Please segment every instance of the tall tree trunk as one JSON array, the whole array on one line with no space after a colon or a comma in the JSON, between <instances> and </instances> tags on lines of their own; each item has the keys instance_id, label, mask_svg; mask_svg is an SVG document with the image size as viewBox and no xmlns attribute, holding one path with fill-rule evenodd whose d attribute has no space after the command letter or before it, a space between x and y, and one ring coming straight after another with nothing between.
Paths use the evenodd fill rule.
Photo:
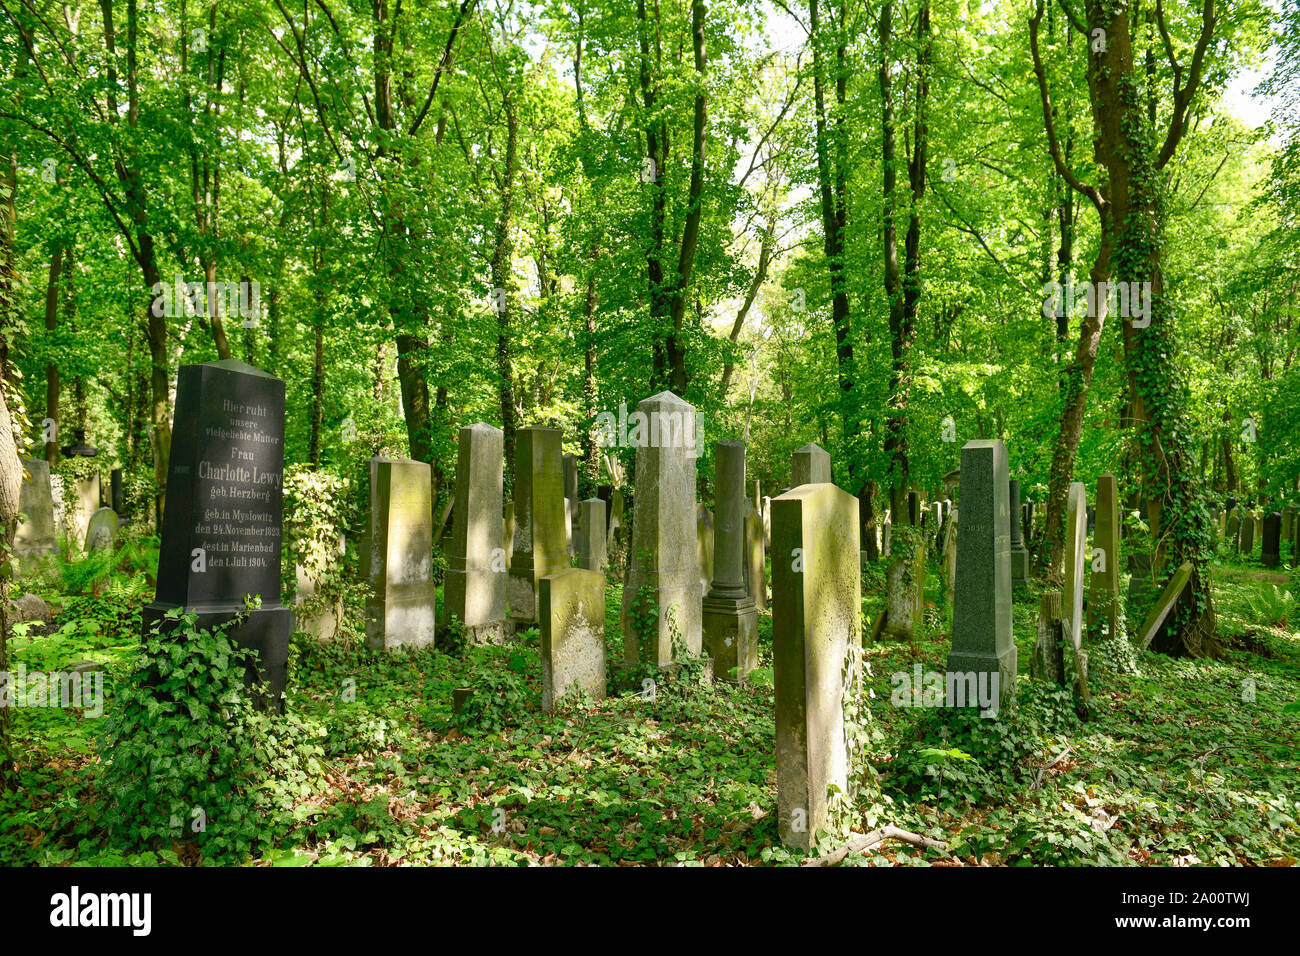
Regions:
<instances>
[{"instance_id":1,"label":"tall tree trunk","mask_svg":"<svg viewBox=\"0 0 1300 956\"><path fill-rule=\"evenodd\" d=\"M44 446L44 457L52 469L58 462L59 451L58 432L60 387L58 366L54 359L52 343L46 346L52 349L46 363L46 417L54 423L54 432ZM49 269L45 301L44 326L50 340L57 329L60 281L64 271L64 249L61 243L54 248Z\"/></svg>"}]
</instances>

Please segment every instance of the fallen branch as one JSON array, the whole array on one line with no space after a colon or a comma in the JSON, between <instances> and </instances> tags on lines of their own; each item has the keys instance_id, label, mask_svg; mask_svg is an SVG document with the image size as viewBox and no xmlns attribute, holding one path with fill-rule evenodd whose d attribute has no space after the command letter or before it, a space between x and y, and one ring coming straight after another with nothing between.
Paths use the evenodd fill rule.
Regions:
<instances>
[{"instance_id":1,"label":"fallen branch","mask_svg":"<svg viewBox=\"0 0 1300 956\"><path fill-rule=\"evenodd\" d=\"M888 825L855 837L847 845L830 853L804 863L805 867L815 867L835 865L854 853L860 852L886 840L891 839L919 847L935 849L947 854L947 843Z\"/></svg>"},{"instance_id":2,"label":"fallen branch","mask_svg":"<svg viewBox=\"0 0 1300 956\"><path fill-rule=\"evenodd\" d=\"M1034 792L1042 787L1045 781L1045 777L1047 772L1063 760L1071 751L1071 746L1067 746L1065 749L1051 761L1039 768L1034 782L1029 788L1027 792L1030 793Z\"/></svg>"}]
</instances>

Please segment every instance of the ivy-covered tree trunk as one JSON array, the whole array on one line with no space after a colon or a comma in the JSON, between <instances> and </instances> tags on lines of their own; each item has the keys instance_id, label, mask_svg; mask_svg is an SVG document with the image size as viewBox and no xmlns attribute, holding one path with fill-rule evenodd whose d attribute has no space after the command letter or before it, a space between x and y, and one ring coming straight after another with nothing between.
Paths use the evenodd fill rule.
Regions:
<instances>
[{"instance_id":1,"label":"ivy-covered tree trunk","mask_svg":"<svg viewBox=\"0 0 1300 956\"><path fill-rule=\"evenodd\" d=\"M19 500L23 471L19 445L26 423L19 409L17 416L9 400L11 394L18 394L11 382L9 363L9 343L15 329L17 281L14 247L14 200L17 167L16 158L10 161L7 178L0 181L0 675L0 679L9 680L7 645L11 629L9 602L10 557L18 522ZM11 738L10 707L0 707L0 792L12 789L16 784Z\"/></svg>"}]
</instances>

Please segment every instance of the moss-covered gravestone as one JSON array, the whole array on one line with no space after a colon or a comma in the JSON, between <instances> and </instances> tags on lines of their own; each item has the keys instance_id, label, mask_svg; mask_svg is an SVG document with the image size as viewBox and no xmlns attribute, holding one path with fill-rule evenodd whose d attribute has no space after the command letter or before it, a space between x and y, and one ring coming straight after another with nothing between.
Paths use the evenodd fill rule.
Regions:
<instances>
[{"instance_id":1,"label":"moss-covered gravestone","mask_svg":"<svg viewBox=\"0 0 1300 956\"><path fill-rule=\"evenodd\" d=\"M1106 473L1098 478L1095 530L1093 536L1088 614L1090 626L1105 638L1113 637L1117 634L1119 607L1119 522L1117 482L1115 476Z\"/></svg>"},{"instance_id":2,"label":"moss-covered gravestone","mask_svg":"<svg viewBox=\"0 0 1300 956\"><path fill-rule=\"evenodd\" d=\"M1010 535L1012 578L1013 584L1023 584L1030 578L1030 557L1022 535L1022 511L1020 499L1020 483L1010 479L1009 484L1011 526Z\"/></svg>"},{"instance_id":3,"label":"moss-covered gravestone","mask_svg":"<svg viewBox=\"0 0 1300 956\"><path fill-rule=\"evenodd\" d=\"M454 618L464 626L466 638L472 643L501 643L507 636L508 625L506 557L503 540L503 431L484 423L477 423L460 429L451 540L447 556L448 565L444 581L444 618L448 623Z\"/></svg>"},{"instance_id":4,"label":"moss-covered gravestone","mask_svg":"<svg viewBox=\"0 0 1300 956\"><path fill-rule=\"evenodd\" d=\"M773 635L779 835L783 843L804 850L814 845L818 830L828 828L830 787L848 793L850 756L846 733L844 691L858 686L861 607L859 560L860 540L857 498L829 483L801 485L772 500Z\"/></svg>"},{"instance_id":5,"label":"moss-covered gravestone","mask_svg":"<svg viewBox=\"0 0 1300 956\"><path fill-rule=\"evenodd\" d=\"M555 429L532 427L516 431L514 505L515 530L508 582L509 613L512 620L525 625L537 621L537 591L540 578L569 567L566 539L566 522L561 445L562 432Z\"/></svg>"},{"instance_id":6,"label":"moss-covered gravestone","mask_svg":"<svg viewBox=\"0 0 1300 956\"><path fill-rule=\"evenodd\" d=\"M567 569L540 579L538 596L542 669L542 708L549 713L565 694L577 690L585 691L593 700L604 700L606 688L605 613L604 574L581 569Z\"/></svg>"},{"instance_id":7,"label":"moss-covered gravestone","mask_svg":"<svg viewBox=\"0 0 1300 956\"><path fill-rule=\"evenodd\" d=\"M792 474L791 489L805 484L828 483L832 481L831 463L830 454L815 443L810 443L792 452Z\"/></svg>"},{"instance_id":8,"label":"moss-covered gravestone","mask_svg":"<svg viewBox=\"0 0 1300 956\"><path fill-rule=\"evenodd\" d=\"M430 465L409 459L370 458L369 463L370 485L370 516L362 557L362 573L372 592L366 604L366 642L371 649L420 648L435 642L435 588L432 579L433 521L431 506Z\"/></svg>"},{"instance_id":9,"label":"moss-covered gravestone","mask_svg":"<svg viewBox=\"0 0 1300 956\"><path fill-rule=\"evenodd\" d=\"M580 501L577 544L577 558L579 567L586 570L604 573L606 565L607 548L606 521L606 502L600 498L592 498Z\"/></svg>"},{"instance_id":10,"label":"moss-covered gravestone","mask_svg":"<svg viewBox=\"0 0 1300 956\"><path fill-rule=\"evenodd\" d=\"M260 606L229 632L233 642L258 654L258 678L269 686L272 704L278 708L284 690L292 612L281 604L281 534L284 409L285 384L278 378L235 359L179 368L168 483L166 494L155 601L143 609L146 635L155 624L167 631L173 624L164 617L175 609L196 613L198 626L206 629L232 620L245 610L245 598L260 598Z\"/></svg>"},{"instance_id":11,"label":"moss-covered gravestone","mask_svg":"<svg viewBox=\"0 0 1300 956\"><path fill-rule=\"evenodd\" d=\"M58 546L49 463L42 459L31 459L24 462L26 472L20 488L19 511L26 517L16 530L13 548L22 569L37 563L45 557L59 552Z\"/></svg>"}]
</instances>

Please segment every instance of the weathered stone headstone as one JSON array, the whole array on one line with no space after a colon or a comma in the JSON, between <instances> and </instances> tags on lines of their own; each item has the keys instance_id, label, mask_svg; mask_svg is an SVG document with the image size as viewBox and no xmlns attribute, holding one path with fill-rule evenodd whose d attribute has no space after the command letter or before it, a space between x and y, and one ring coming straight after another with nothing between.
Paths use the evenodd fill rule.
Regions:
<instances>
[{"instance_id":1,"label":"weathered stone headstone","mask_svg":"<svg viewBox=\"0 0 1300 956\"><path fill-rule=\"evenodd\" d=\"M330 602L318 595L321 583L308 567L300 562L295 565L296 588L294 602L295 627L298 632L308 633L320 643L329 643L337 637L344 617L344 600L342 592L336 593ZM337 543L337 553L341 559L346 549L346 538L340 532Z\"/></svg>"},{"instance_id":2,"label":"weathered stone headstone","mask_svg":"<svg viewBox=\"0 0 1300 956\"><path fill-rule=\"evenodd\" d=\"M814 845L818 831L830 827L828 802L831 786L850 794L850 753L843 716L844 690L858 687L861 606L858 558L860 544L856 498L827 483L798 486L772 501L773 630L779 835L784 844L805 850Z\"/></svg>"},{"instance_id":3,"label":"weathered stone headstone","mask_svg":"<svg viewBox=\"0 0 1300 956\"><path fill-rule=\"evenodd\" d=\"M746 578L747 588L757 610L765 610L767 606L767 592L762 523L758 514L751 503L746 513L745 527Z\"/></svg>"},{"instance_id":4,"label":"weathered stone headstone","mask_svg":"<svg viewBox=\"0 0 1300 956\"><path fill-rule=\"evenodd\" d=\"M1144 650L1154 644L1157 651L1167 652L1173 649L1172 614L1179 603L1188 599L1191 593L1189 585L1194 566L1191 562L1185 562L1177 570L1164 587L1155 603L1151 608L1136 638L1137 647Z\"/></svg>"},{"instance_id":5,"label":"weathered stone headstone","mask_svg":"<svg viewBox=\"0 0 1300 956\"><path fill-rule=\"evenodd\" d=\"M766 496L763 499L763 503L761 516L763 525L763 539L765 552L770 549L771 539L770 509L771 498Z\"/></svg>"},{"instance_id":6,"label":"weathered stone headstone","mask_svg":"<svg viewBox=\"0 0 1300 956\"><path fill-rule=\"evenodd\" d=\"M123 473L122 468L112 469L110 476L111 497L110 501L112 510L120 516L125 516Z\"/></svg>"},{"instance_id":7,"label":"weathered stone headstone","mask_svg":"<svg viewBox=\"0 0 1300 956\"><path fill-rule=\"evenodd\" d=\"M512 500L504 503L502 526L503 543L506 553L506 566L508 572L512 562L515 532L514 504Z\"/></svg>"},{"instance_id":8,"label":"weathered stone headstone","mask_svg":"<svg viewBox=\"0 0 1300 956\"><path fill-rule=\"evenodd\" d=\"M100 479L98 473L88 477L75 479L74 486L75 502L71 514L76 544L84 551L88 551L87 533L90 519L101 506L100 500L101 496Z\"/></svg>"},{"instance_id":9,"label":"weathered stone headstone","mask_svg":"<svg viewBox=\"0 0 1300 956\"><path fill-rule=\"evenodd\" d=\"M19 511L26 516L16 531L13 549L23 567L33 564L48 555L59 553L49 463L42 459L31 459L24 462L26 472L20 488Z\"/></svg>"},{"instance_id":10,"label":"weathered stone headstone","mask_svg":"<svg viewBox=\"0 0 1300 956\"><path fill-rule=\"evenodd\" d=\"M1261 562L1265 567L1276 568L1280 563L1280 547L1282 516L1279 512L1273 511L1264 519L1261 550Z\"/></svg>"},{"instance_id":11,"label":"weathered stone headstone","mask_svg":"<svg viewBox=\"0 0 1300 956\"><path fill-rule=\"evenodd\" d=\"M584 499L580 504L577 556L579 568L604 574L606 563L607 548L606 527L606 502L599 498Z\"/></svg>"},{"instance_id":12,"label":"weathered stone headstone","mask_svg":"<svg viewBox=\"0 0 1300 956\"><path fill-rule=\"evenodd\" d=\"M86 539L86 549L87 553L99 550L112 550L116 544L119 526L118 515L110 508L104 507L98 509L92 516L87 526Z\"/></svg>"},{"instance_id":13,"label":"weathered stone headstone","mask_svg":"<svg viewBox=\"0 0 1300 956\"><path fill-rule=\"evenodd\" d=\"M814 443L810 443L792 452L792 474L791 489L804 484L829 483L832 479L831 461L829 453Z\"/></svg>"},{"instance_id":14,"label":"weathered stone headstone","mask_svg":"<svg viewBox=\"0 0 1300 956\"><path fill-rule=\"evenodd\" d=\"M695 521L696 443L693 407L667 390L639 402L638 411L645 425L637 443L630 569L624 586L621 619L627 664L642 662L662 667L673 663L673 637L678 634L687 652L699 656L702 648L700 590ZM637 613L648 603L653 604L655 614Z\"/></svg>"},{"instance_id":15,"label":"weathered stone headstone","mask_svg":"<svg viewBox=\"0 0 1300 956\"><path fill-rule=\"evenodd\" d=\"M529 426L516 432L514 501L515 517L514 543L508 579L508 598L510 619L523 624L537 621L537 587L541 578L567 568L569 564L566 543L561 436L560 430Z\"/></svg>"},{"instance_id":16,"label":"weathered stone headstone","mask_svg":"<svg viewBox=\"0 0 1300 956\"><path fill-rule=\"evenodd\" d=\"M1069 489L1066 513L1066 530L1064 542L1064 591L1062 603L1062 627L1067 649L1073 662L1076 692L1081 706L1086 707L1088 702L1087 681L1087 656L1083 649L1083 629L1084 595L1088 564L1086 559L1087 533L1086 489L1082 482L1072 482Z\"/></svg>"},{"instance_id":17,"label":"weathered stone headstone","mask_svg":"<svg viewBox=\"0 0 1300 956\"><path fill-rule=\"evenodd\" d=\"M889 511L886 511L885 517L881 526L881 556L890 556L892 552L892 522Z\"/></svg>"},{"instance_id":18,"label":"weathered stone headstone","mask_svg":"<svg viewBox=\"0 0 1300 956\"><path fill-rule=\"evenodd\" d=\"M1239 541L1239 552L1247 557L1253 555L1256 528L1254 516L1248 513L1242 519L1240 538Z\"/></svg>"},{"instance_id":19,"label":"weathered stone headstone","mask_svg":"<svg viewBox=\"0 0 1300 956\"><path fill-rule=\"evenodd\" d=\"M713 575L714 553L714 526L712 513L701 502L696 508L697 560L700 584L700 593L701 599L707 592Z\"/></svg>"},{"instance_id":20,"label":"weathered stone headstone","mask_svg":"<svg viewBox=\"0 0 1300 956\"><path fill-rule=\"evenodd\" d=\"M1007 451L1002 440L974 440L962 447L960 517L957 526L957 559L952 648L947 661L949 706L973 704L969 690L984 685L991 703L987 710L996 713L1004 702L1013 699L1017 667L1017 649L1012 636L1012 590L1010 560L1010 524ZM966 687L965 701L952 691Z\"/></svg>"},{"instance_id":21,"label":"weathered stone headstone","mask_svg":"<svg viewBox=\"0 0 1300 956\"><path fill-rule=\"evenodd\" d=\"M502 643L508 636L507 578L508 572L503 541L503 458L504 440L502 430L481 422L460 429L451 540L447 554L448 564L444 579L444 623L456 619L464 626L466 639L473 643Z\"/></svg>"},{"instance_id":22,"label":"weathered stone headstone","mask_svg":"<svg viewBox=\"0 0 1300 956\"><path fill-rule=\"evenodd\" d=\"M234 359L180 367L178 375L168 482L165 502L155 600L143 610L145 634L157 624L164 633L175 626L164 617L177 608L196 613L198 627L211 628L245 614L245 597L259 596L262 604L228 632L231 641L258 654L258 678L268 686L272 707L281 708L293 613L281 603L281 544L283 447L285 384L274 376Z\"/></svg>"},{"instance_id":23,"label":"weathered stone headstone","mask_svg":"<svg viewBox=\"0 0 1300 956\"><path fill-rule=\"evenodd\" d=\"M432 578L433 523L429 464L417 460L369 458L370 500L369 521L362 551L362 573L371 591L366 604L365 638L370 649L392 650L399 647L422 648L435 642L436 594Z\"/></svg>"},{"instance_id":24,"label":"weathered stone headstone","mask_svg":"<svg viewBox=\"0 0 1300 956\"><path fill-rule=\"evenodd\" d=\"M540 578L538 595L542 668L542 708L552 712L561 698L569 692L582 690L594 700L603 700L606 693L605 599L605 577L599 572L571 568Z\"/></svg>"},{"instance_id":25,"label":"weathered stone headstone","mask_svg":"<svg viewBox=\"0 0 1300 956\"><path fill-rule=\"evenodd\" d=\"M743 441L726 440L715 443L716 492L717 518L713 531L713 572L710 586L702 603L702 644L714 662L713 673L719 679L743 682L749 672L758 666L757 626L756 604L745 585L745 461L746 445Z\"/></svg>"},{"instance_id":26,"label":"weathered stone headstone","mask_svg":"<svg viewBox=\"0 0 1300 956\"><path fill-rule=\"evenodd\" d=\"M1238 548L1241 524L1241 517L1235 509L1229 511L1226 524L1225 539L1225 544L1229 547L1234 549Z\"/></svg>"},{"instance_id":27,"label":"weathered stone headstone","mask_svg":"<svg viewBox=\"0 0 1300 956\"><path fill-rule=\"evenodd\" d=\"M1117 633L1119 608L1119 533L1118 490L1116 476L1105 474L1098 479L1092 554L1089 599L1089 623L1105 637L1114 637Z\"/></svg>"},{"instance_id":28,"label":"weathered stone headstone","mask_svg":"<svg viewBox=\"0 0 1300 956\"><path fill-rule=\"evenodd\" d=\"M926 546L919 540L911 550L911 555L901 551L886 569L887 608L882 631L884 635L897 640L911 640L920 621L923 610Z\"/></svg>"},{"instance_id":29,"label":"weathered stone headstone","mask_svg":"<svg viewBox=\"0 0 1300 956\"><path fill-rule=\"evenodd\" d=\"M950 607L953 603L955 598L955 588L957 565L957 517L955 513L950 513L944 524L940 554L940 564L945 590L945 598Z\"/></svg>"},{"instance_id":30,"label":"weathered stone headstone","mask_svg":"<svg viewBox=\"0 0 1300 956\"><path fill-rule=\"evenodd\" d=\"M1009 480L1009 510L1011 522L1010 535L1011 572L1013 584L1022 584L1029 580L1030 572L1030 556L1023 539L1021 527L1022 519L1022 510L1020 500L1020 483L1016 480Z\"/></svg>"}]
</instances>

